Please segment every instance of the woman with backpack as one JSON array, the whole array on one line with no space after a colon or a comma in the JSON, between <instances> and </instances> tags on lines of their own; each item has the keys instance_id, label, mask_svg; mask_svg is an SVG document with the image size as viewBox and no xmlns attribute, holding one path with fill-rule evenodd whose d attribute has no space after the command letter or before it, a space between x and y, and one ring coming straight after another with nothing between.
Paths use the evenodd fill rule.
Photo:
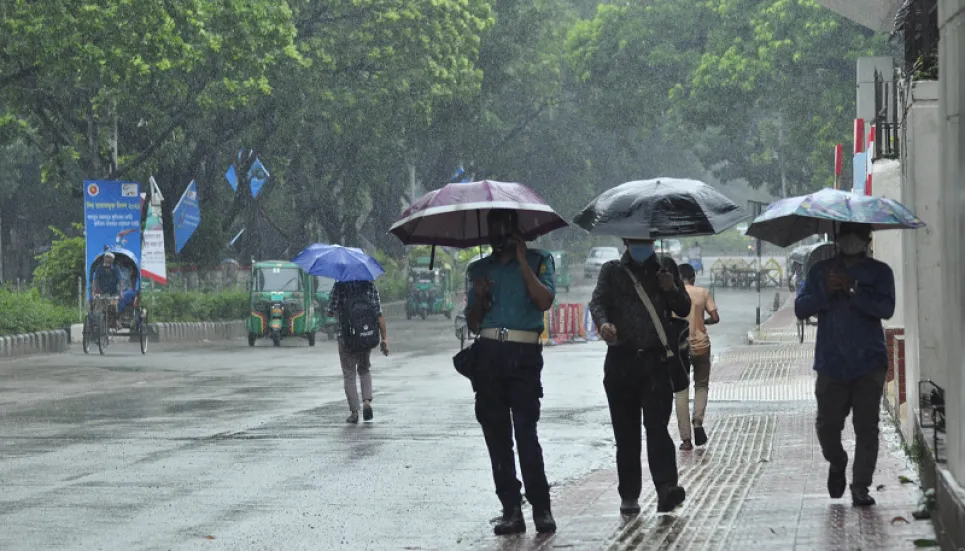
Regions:
<instances>
[{"instance_id":1,"label":"woman with backpack","mask_svg":"<svg viewBox=\"0 0 965 551\"><path fill-rule=\"evenodd\" d=\"M328 315L337 319L338 349L343 375L344 387L351 415L345 421L349 423L358 423L360 405L356 377L361 380L362 406L363 419L369 421L373 419L371 366L370 356L373 349L379 346L384 355L388 356L389 350L386 333L386 323L382 311L379 293L373 281L346 281L335 283L331 291Z\"/></svg>"}]
</instances>

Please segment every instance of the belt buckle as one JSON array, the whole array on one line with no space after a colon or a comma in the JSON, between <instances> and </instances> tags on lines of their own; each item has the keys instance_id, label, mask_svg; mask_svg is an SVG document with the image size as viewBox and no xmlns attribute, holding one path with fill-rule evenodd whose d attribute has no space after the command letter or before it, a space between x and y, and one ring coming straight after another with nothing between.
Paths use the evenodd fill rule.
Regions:
<instances>
[{"instance_id":1,"label":"belt buckle","mask_svg":"<svg viewBox=\"0 0 965 551\"><path fill-rule=\"evenodd\" d=\"M497 331L497 341L502 342L508 341L509 337L510 330L503 328L498 328Z\"/></svg>"}]
</instances>

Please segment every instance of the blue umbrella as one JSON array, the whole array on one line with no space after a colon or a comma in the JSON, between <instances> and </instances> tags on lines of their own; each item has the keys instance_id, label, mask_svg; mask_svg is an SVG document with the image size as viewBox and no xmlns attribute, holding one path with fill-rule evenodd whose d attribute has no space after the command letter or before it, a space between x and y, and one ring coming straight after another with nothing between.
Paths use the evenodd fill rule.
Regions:
<instances>
[{"instance_id":1,"label":"blue umbrella","mask_svg":"<svg viewBox=\"0 0 965 551\"><path fill-rule=\"evenodd\" d=\"M384 273L384 268L373 258L360 249L327 244L316 243L307 247L291 260L311 275L326 277L339 281L373 281Z\"/></svg>"}]
</instances>

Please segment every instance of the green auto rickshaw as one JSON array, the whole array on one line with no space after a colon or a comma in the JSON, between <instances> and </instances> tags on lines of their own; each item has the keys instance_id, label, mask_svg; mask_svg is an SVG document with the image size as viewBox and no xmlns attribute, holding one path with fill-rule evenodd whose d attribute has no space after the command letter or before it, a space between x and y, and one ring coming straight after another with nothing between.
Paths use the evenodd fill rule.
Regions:
<instances>
[{"instance_id":1,"label":"green auto rickshaw","mask_svg":"<svg viewBox=\"0 0 965 551\"><path fill-rule=\"evenodd\" d=\"M272 260L253 263L251 268L250 297L250 313L246 321L249 346L254 346L257 338L268 337L273 341L274 346L278 347L284 337L298 336L307 338L309 345L314 347L321 320L316 307L314 278L291 262Z\"/></svg>"},{"instance_id":2,"label":"green auto rickshaw","mask_svg":"<svg viewBox=\"0 0 965 551\"><path fill-rule=\"evenodd\" d=\"M552 251L549 253L553 256L555 265L555 281L556 289L559 290L565 289L567 293L570 291L570 269L568 256L565 251Z\"/></svg>"},{"instance_id":3,"label":"green auto rickshaw","mask_svg":"<svg viewBox=\"0 0 965 551\"><path fill-rule=\"evenodd\" d=\"M328 315L328 307L330 302L332 289L336 280L327 277L317 276L315 278L316 287L315 291L316 307L316 312L319 319L320 330L326 334L329 340L333 340L337 333L338 320L337 317Z\"/></svg>"},{"instance_id":4,"label":"green auto rickshaw","mask_svg":"<svg viewBox=\"0 0 965 551\"><path fill-rule=\"evenodd\" d=\"M451 319L453 308L453 271L451 266L446 260L436 259L433 269L428 269L432 258L428 256L418 256L410 259L408 278L408 288L406 304L406 317L411 320L414 316L419 316L424 320L430 315L442 314Z\"/></svg>"}]
</instances>

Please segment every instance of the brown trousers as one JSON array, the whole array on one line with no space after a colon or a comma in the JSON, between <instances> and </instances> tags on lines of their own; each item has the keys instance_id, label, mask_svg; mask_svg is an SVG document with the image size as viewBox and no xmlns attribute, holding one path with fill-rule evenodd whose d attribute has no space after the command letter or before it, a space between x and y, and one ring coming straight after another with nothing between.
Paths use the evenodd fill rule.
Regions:
<instances>
[{"instance_id":1,"label":"brown trousers","mask_svg":"<svg viewBox=\"0 0 965 551\"><path fill-rule=\"evenodd\" d=\"M361 383L362 400L372 401L372 381L370 369L371 365L370 359L371 351L355 352L345 349L341 342L338 349L343 376L344 388L350 410L356 413L360 408L359 394L356 379L356 373Z\"/></svg>"},{"instance_id":2,"label":"brown trousers","mask_svg":"<svg viewBox=\"0 0 965 551\"><path fill-rule=\"evenodd\" d=\"M712 357L710 347L704 355L690 357L693 371L694 403L694 412L692 421L694 427L702 427L708 400L708 391ZM689 405L689 388L675 394L676 413L679 433L682 440L692 440L692 432Z\"/></svg>"}]
</instances>

